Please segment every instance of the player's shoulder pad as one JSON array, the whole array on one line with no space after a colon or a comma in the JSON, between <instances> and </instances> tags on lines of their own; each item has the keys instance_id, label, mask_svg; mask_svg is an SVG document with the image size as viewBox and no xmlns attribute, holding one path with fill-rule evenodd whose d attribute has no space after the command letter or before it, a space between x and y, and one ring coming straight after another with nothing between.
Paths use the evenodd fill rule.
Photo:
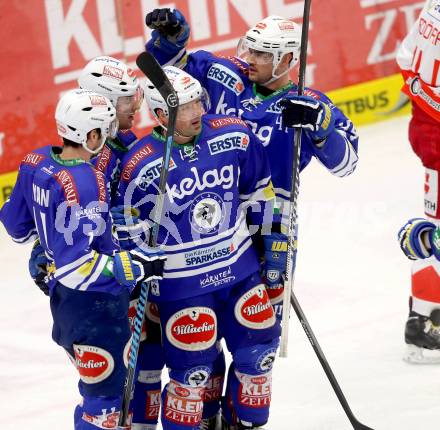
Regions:
<instances>
[{"instance_id":1,"label":"player's shoulder pad","mask_svg":"<svg viewBox=\"0 0 440 430\"><path fill-rule=\"evenodd\" d=\"M206 114L208 115L204 115L203 120L208 126L211 130L219 130L223 131L223 129L232 130L239 130L244 131L250 133L250 130L246 122L241 119L237 117L222 115Z\"/></svg>"},{"instance_id":2,"label":"player's shoulder pad","mask_svg":"<svg viewBox=\"0 0 440 430\"><path fill-rule=\"evenodd\" d=\"M237 69L243 73L243 74L248 75L249 67L247 64L238 58L234 56L216 55L214 56L223 61L226 64L232 65L234 69Z\"/></svg>"},{"instance_id":3,"label":"player's shoulder pad","mask_svg":"<svg viewBox=\"0 0 440 430\"><path fill-rule=\"evenodd\" d=\"M117 134L118 139L127 147L134 142L137 138L136 134L133 131L129 130L119 130Z\"/></svg>"},{"instance_id":4,"label":"player's shoulder pad","mask_svg":"<svg viewBox=\"0 0 440 430\"><path fill-rule=\"evenodd\" d=\"M163 148L163 145L157 145L157 143L149 134L136 142L124 156L122 160L121 171L121 181L126 182L130 182L133 176L133 172L139 165L144 164L146 160L155 156L162 156L162 152L160 152L160 148Z\"/></svg>"},{"instance_id":5,"label":"player's shoulder pad","mask_svg":"<svg viewBox=\"0 0 440 430\"><path fill-rule=\"evenodd\" d=\"M50 153L52 147L50 146L46 146L41 148L36 149L29 153L24 156L19 167L24 166L36 167L51 154Z\"/></svg>"}]
</instances>

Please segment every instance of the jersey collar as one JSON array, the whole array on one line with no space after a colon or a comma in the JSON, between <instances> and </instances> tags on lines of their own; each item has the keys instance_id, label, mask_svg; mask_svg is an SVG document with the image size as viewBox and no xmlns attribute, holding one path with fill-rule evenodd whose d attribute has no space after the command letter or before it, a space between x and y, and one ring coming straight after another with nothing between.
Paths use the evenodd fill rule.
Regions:
<instances>
[{"instance_id":1,"label":"jersey collar","mask_svg":"<svg viewBox=\"0 0 440 430\"><path fill-rule=\"evenodd\" d=\"M74 166L86 163L86 161L82 159L78 158L79 159L73 159L65 160L60 157L62 151L62 147L52 147L50 154L52 159L58 163L64 166Z\"/></svg>"}]
</instances>

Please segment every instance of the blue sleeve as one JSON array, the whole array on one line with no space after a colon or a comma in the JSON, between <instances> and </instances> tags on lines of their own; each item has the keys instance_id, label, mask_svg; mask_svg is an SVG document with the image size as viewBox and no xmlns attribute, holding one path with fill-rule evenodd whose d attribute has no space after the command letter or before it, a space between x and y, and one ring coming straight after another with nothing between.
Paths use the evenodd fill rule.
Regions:
<instances>
[{"instance_id":1,"label":"blue sleeve","mask_svg":"<svg viewBox=\"0 0 440 430\"><path fill-rule=\"evenodd\" d=\"M15 186L10 196L3 206L0 211L0 220L4 225L8 233L15 242L22 244L35 240L38 236L34 220L25 198L24 190L25 174L20 168Z\"/></svg>"},{"instance_id":2,"label":"blue sleeve","mask_svg":"<svg viewBox=\"0 0 440 430\"><path fill-rule=\"evenodd\" d=\"M333 130L327 138L322 147L319 147L313 143L311 145L313 152L317 159L334 175L340 177L348 176L355 170L358 159L358 136L353 124L342 112L342 111L333 104L330 99L321 93L315 92L315 94L319 94L319 99L330 106L335 120L335 125Z\"/></svg>"}]
</instances>

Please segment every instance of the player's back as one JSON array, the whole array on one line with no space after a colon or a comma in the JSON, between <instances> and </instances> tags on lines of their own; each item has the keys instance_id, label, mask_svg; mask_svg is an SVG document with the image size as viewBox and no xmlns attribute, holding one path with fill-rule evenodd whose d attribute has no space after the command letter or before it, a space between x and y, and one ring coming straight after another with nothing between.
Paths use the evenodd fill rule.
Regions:
<instances>
[{"instance_id":1,"label":"player's back","mask_svg":"<svg viewBox=\"0 0 440 430\"><path fill-rule=\"evenodd\" d=\"M50 289L57 280L69 288L88 290L115 291L120 289L111 278L105 279L99 275L107 261L100 253L110 255L117 249L111 234L111 225L108 213L108 197L104 175L96 170L91 164L79 159L63 160L60 156L61 148L49 146L36 150L25 156L21 164L16 185L10 199L2 209L1 218L11 236L17 238L27 233L36 232L47 256L52 260ZM86 263L90 263L87 268L82 267ZM16 212L21 205L22 212Z\"/></svg>"}]
</instances>

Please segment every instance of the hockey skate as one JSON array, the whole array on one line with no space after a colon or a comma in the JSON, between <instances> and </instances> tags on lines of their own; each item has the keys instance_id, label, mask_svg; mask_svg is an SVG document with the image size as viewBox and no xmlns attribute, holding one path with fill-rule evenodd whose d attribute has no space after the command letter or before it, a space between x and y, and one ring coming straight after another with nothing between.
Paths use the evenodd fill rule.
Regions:
<instances>
[{"instance_id":1,"label":"hockey skate","mask_svg":"<svg viewBox=\"0 0 440 430\"><path fill-rule=\"evenodd\" d=\"M424 316L411 311L405 329L405 341L407 345L407 350L403 360L412 364L440 364L440 309L436 309L431 312L429 317Z\"/></svg>"}]
</instances>

